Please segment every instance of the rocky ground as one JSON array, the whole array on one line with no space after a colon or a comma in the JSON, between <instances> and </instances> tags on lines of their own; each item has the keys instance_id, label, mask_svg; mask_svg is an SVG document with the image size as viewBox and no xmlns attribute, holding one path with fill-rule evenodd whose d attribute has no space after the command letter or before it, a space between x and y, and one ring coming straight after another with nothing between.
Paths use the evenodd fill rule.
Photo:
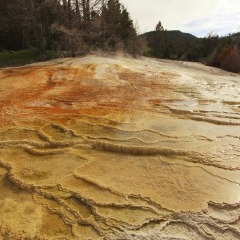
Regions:
<instances>
[{"instance_id":1,"label":"rocky ground","mask_svg":"<svg viewBox=\"0 0 240 240\"><path fill-rule=\"evenodd\" d=\"M150 59L146 58L136 59L117 57L108 58L93 56L83 58L63 59L16 68L0 69L0 239L179 239L240 239L240 76L196 63Z\"/></svg>"}]
</instances>

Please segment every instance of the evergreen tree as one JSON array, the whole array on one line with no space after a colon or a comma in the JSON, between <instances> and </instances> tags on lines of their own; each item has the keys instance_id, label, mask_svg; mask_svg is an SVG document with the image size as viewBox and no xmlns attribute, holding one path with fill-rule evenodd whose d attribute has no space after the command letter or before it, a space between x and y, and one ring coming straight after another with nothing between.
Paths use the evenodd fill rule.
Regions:
<instances>
[{"instance_id":1,"label":"evergreen tree","mask_svg":"<svg viewBox=\"0 0 240 240\"><path fill-rule=\"evenodd\" d=\"M164 46L163 53L163 57L166 58L170 58L172 47L173 49L173 46L169 38L167 30L165 29L163 32Z\"/></svg>"},{"instance_id":2,"label":"evergreen tree","mask_svg":"<svg viewBox=\"0 0 240 240\"><path fill-rule=\"evenodd\" d=\"M164 33L164 29L160 21L159 21L157 25L156 26L155 30L153 46L154 56L158 58L159 58L163 57L163 53L165 49Z\"/></svg>"},{"instance_id":3,"label":"evergreen tree","mask_svg":"<svg viewBox=\"0 0 240 240\"><path fill-rule=\"evenodd\" d=\"M172 52L174 48L173 43L170 41L167 30L165 30L160 21L159 21L155 28L154 37L152 43L150 43L150 47L152 48L154 56L158 58L170 58Z\"/></svg>"}]
</instances>

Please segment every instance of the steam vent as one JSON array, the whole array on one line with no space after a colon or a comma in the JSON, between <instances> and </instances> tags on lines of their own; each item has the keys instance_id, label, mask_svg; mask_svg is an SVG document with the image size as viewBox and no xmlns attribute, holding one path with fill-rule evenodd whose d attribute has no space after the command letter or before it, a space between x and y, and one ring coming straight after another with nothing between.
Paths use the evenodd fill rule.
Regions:
<instances>
[{"instance_id":1,"label":"steam vent","mask_svg":"<svg viewBox=\"0 0 240 240\"><path fill-rule=\"evenodd\" d=\"M90 56L82 58L67 58L15 68L0 69L0 239L32 239L36 240L91 239L161 239L165 240L202 239L232 240L240 238L240 75L233 74L196 63L148 59L135 59L120 57L110 58Z\"/></svg>"}]
</instances>

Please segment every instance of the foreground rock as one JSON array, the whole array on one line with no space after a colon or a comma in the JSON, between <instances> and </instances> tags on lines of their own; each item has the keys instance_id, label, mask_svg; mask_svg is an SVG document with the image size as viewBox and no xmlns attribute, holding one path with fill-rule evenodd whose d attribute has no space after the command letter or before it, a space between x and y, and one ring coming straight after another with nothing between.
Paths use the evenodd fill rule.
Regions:
<instances>
[{"instance_id":1,"label":"foreground rock","mask_svg":"<svg viewBox=\"0 0 240 240\"><path fill-rule=\"evenodd\" d=\"M77 59L65 59L18 68L9 68L0 70L0 239L194 239L240 239L240 171L240 77L220 70L207 67L200 64L146 59L136 60L124 58L103 58L91 56Z\"/></svg>"}]
</instances>

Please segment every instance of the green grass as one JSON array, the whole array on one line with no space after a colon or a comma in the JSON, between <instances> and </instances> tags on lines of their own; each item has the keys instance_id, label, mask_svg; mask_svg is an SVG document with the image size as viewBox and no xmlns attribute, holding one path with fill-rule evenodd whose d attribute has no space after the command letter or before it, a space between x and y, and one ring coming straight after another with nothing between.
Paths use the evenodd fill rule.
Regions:
<instances>
[{"instance_id":1,"label":"green grass","mask_svg":"<svg viewBox=\"0 0 240 240\"><path fill-rule=\"evenodd\" d=\"M6 52L0 52L0 67L19 66L29 64L34 62L38 62L42 61L38 51L33 49L34 50L25 50L17 51L12 53ZM49 60L55 58L56 54L56 51L51 50L47 50L47 54L44 60Z\"/></svg>"},{"instance_id":2,"label":"green grass","mask_svg":"<svg viewBox=\"0 0 240 240\"><path fill-rule=\"evenodd\" d=\"M147 47L147 50L146 48L144 56L149 57L153 57L153 50L151 48Z\"/></svg>"}]
</instances>

